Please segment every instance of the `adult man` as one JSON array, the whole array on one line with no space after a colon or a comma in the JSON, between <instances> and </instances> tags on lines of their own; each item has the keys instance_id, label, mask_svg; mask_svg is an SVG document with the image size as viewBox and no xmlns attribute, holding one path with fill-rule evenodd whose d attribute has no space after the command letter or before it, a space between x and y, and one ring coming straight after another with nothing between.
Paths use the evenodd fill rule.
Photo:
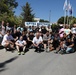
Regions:
<instances>
[{"instance_id":1,"label":"adult man","mask_svg":"<svg viewBox=\"0 0 76 75\"><path fill-rule=\"evenodd\" d=\"M4 34L5 36L5 31L4 22L3 20L0 26L0 46L2 41Z\"/></svg>"},{"instance_id":2,"label":"adult man","mask_svg":"<svg viewBox=\"0 0 76 75\"><path fill-rule=\"evenodd\" d=\"M46 50L46 46L48 46L48 48L51 40L51 36L48 30L46 33L46 34L43 35L44 49Z\"/></svg>"},{"instance_id":3,"label":"adult man","mask_svg":"<svg viewBox=\"0 0 76 75\"><path fill-rule=\"evenodd\" d=\"M76 25L75 23L71 29L72 34L76 34Z\"/></svg>"},{"instance_id":4,"label":"adult man","mask_svg":"<svg viewBox=\"0 0 76 75\"><path fill-rule=\"evenodd\" d=\"M9 30L11 30L11 26L10 28L8 21L6 24L6 31Z\"/></svg>"},{"instance_id":5,"label":"adult man","mask_svg":"<svg viewBox=\"0 0 76 75\"><path fill-rule=\"evenodd\" d=\"M43 41L42 37L41 37L39 32L37 32L35 37L33 39L33 41L32 41L35 48L36 49L35 52L41 52L41 48L43 43Z\"/></svg>"},{"instance_id":6,"label":"adult man","mask_svg":"<svg viewBox=\"0 0 76 75\"><path fill-rule=\"evenodd\" d=\"M35 38L33 31L29 32L29 34L27 40L27 47L29 48L30 47L31 48L33 43L32 43L34 36Z\"/></svg>"},{"instance_id":7,"label":"adult man","mask_svg":"<svg viewBox=\"0 0 76 75\"><path fill-rule=\"evenodd\" d=\"M21 51L22 49L22 52L23 56L25 54L26 42L27 41L23 40L23 36L20 36L19 40L17 40L15 44L16 44L16 47L18 51L18 55L22 54L21 53L20 49Z\"/></svg>"},{"instance_id":8,"label":"adult man","mask_svg":"<svg viewBox=\"0 0 76 75\"><path fill-rule=\"evenodd\" d=\"M14 46L14 38L11 36L10 31L11 30L7 30L7 32L4 36L2 42L2 46L3 46L7 49L5 50L10 49L15 49Z\"/></svg>"},{"instance_id":9,"label":"adult man","mask_svg":"<svg viewBox=\"0 0 76 75\"><path fill-rule=\"evenodd\" d=\"M74 42L70 39L72 38L68 38L66 41L66 47L67 45L66 53L70 53L74 52Z\"/></svg>"}]
</instances>

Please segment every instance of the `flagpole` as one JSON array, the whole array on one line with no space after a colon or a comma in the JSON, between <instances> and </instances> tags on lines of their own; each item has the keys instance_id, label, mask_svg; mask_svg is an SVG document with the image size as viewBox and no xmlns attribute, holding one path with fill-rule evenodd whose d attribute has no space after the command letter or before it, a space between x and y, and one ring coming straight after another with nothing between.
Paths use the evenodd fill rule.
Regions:
<instances>
[{"instance_id":1,"label":"flagpole","mask_svg":"<svg viewBox=\"0 0 76 75\"><path fill-rule=\"evenodd\" d=\"M65 23L66 15L66 11L64 9L64 29L65 27Z\"/></svg>"},{"instance_id":2,"label":"flagpole","mask_svg":"<svg viewBox=\"0 0 76 75\"><path fill-rule=\"evenodd\" d=\"M50 9L49 16L49 23L51 23L51 11Z\"/></svg>"},{"instance_id":3,"label":"flagpole","mask_svg":"<svg viewBox=\"0 0 76 75\"><path fill-rule=\"evenodd\" d=\"M65 0L64 7L63 5L64 15L64 28L66 24L66 22L65 24L66 20L67 10L67 0Z\"/></svg>"},{"instance_id":4,"label":"flagpole","mask_svg":"<svg viewBox=\"0 0 76 75\"><path fill-rule=\"evenodd\" d=\"M69 10L67 10L67 25L70 25L68 24L69 18Z\"/></svg>"},{"instance_id":5,"label":"flagpole","mask_svg":"<svg viewBox=\"0 0 76 75\"><path fill-rule=\"evenodd\" d=\"M70 1L70 0L68 2L68 24L70 28L70 13L69 12L71 8Z\"/></svg>"}]
</instances>

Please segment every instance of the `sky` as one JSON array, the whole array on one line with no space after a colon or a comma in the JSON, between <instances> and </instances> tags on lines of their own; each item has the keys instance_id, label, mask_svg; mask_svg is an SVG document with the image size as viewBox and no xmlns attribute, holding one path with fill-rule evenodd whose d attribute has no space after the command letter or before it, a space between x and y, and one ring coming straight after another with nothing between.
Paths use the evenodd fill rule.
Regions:
<instances>
[{"instance_id":1,"label":"sky","mask_svg":"<svg viewBox=\"0 0 76 75\"><path fill-rule=\"evenodd\" d=\"M21 14L22 10L22 8L21 7L27 4L25 3L28 2L32 8L33 9L33 13L35 13L35 17L42 19L47 20L49 21L49 17L50 17L50 22L54 23L57 22L58 19L62 16L64 16L64 13L63 8L65 0L15 0L18 2L18 6L15 10L15 15L19 16ZM72 5L73 9L73 16L75 16L76 18L76 0L70 0L70 4Z\"/></svg>"}]
</instances>

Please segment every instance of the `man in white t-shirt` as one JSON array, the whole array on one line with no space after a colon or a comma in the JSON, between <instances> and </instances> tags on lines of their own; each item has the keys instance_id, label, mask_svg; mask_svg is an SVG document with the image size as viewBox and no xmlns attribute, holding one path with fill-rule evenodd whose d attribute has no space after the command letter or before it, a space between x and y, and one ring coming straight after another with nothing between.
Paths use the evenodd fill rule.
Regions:
<instances>
[{"instance_id":1,"label":"man in white t-shirt","mask_svg":"<svg viewBox=\"0 0 76 75\"><path fill-rule=\"evenodd\" d=\"M33 41L33 45L34 45L36 50L34 51L37 52L41 52L41 48L43 43L43 41L42 37L41 37L39 32L37 32L35 38L34 36L32 43Z\"/></svg>"},{"instance_id":2,"label":"man in white t-shirt","mask_svg":"<svg viewBox=\"0 0 76 75\"><path fill-rule=\"evenodd\" d=\"M71 29L72 34L76 34L76 25L75 23Z\"/></svg>"},{"instance_id":3,"label":"man in white t-shirt","mask_svg":"<svg viewBox=\"0 0 76 75\"><path fill-rule=\"evenodd\" d=\"M16 44L16 47L18 51L18 55L22 54L21 53L20 49L21 51L22 49L22 52L23 56L25 53L26 43L27 42L23 40L23 36L20 36L19 40L17 40L15 44Z\"/></svg>"},{"instance_id":4,"label":"man in white t-shirt","mask_svg":"<svg viewBox=\"0 0 76 75\"><path fill-rule=\"evenodd\" d=\"M7 50L7 48L14 49L15 49L14 46L14 39L10 33L10 30L7 30L7 32L4 36L1 44L3 45L1 46L4 46Z\"/></svg>"}]
</instances>

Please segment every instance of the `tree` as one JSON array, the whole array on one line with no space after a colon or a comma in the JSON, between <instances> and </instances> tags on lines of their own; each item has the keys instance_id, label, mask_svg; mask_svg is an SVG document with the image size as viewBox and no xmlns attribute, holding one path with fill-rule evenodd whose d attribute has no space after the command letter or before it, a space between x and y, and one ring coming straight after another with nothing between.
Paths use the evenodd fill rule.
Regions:
<instances>
[{"instance_id":1,"label":"tree","mask_svg":"<svg viewBox=\"0 0 76 75\"><path fill-rule=\"evenodd\" d=\"M18 6L18 2L15 1L17 0L0 0L0 13L3 14L1 13L6 13L7 11L8 14L13 12L14 13L13 9L17 7Z\"/></svg>"},{"instance_id":2,"label":"tree","mask_svg":"<svg viewBox=\"0 0 76 75\"><path fill-rule=\"evenodd\" d=\"M57 23L60 24L64 24L64 17L62 15L62 17L58 19Z\"/></svg>"},{"instance_id":3,"label":"tree","mask_svg":"<svg viewBox=\"0 0 76 75\"><path fill-rule=\"evenodd\" d=\"M9 22L11 26L12 25L15 24L15 23L16 19L15 21L14 11L14 7L15 9L18 5L18 1L17 3L16 0L0 0L0 23L3 19L5 22Z\"/></svg>"},{"instance_id":4,"label":"tree","mask_svg":"<svg viewBox=\"0 0 76 75\"><path fill-rule=\"evenodd\" d=\"M76 24L76 18L72 18L72 20L70 22L71 25Z\"/></svg>"},{"instance_id":5,"label":"tree","mask_svg":"<svg viewBox=\"0 0 76 75\"><path fill-rule=\"evenodd\" d=\"M71 16L69 17L68 18L68 22L70 25L76 23L76 18ZM57 23L60 24L64 24L64 17L62 15L62 17L58 19ZM65 18L65 24L67 24L67 15Z\"/></svg>"},{"instance_id":6,"label":"tree","mask_svg":"<svg viewBox=\"0 0 76 75\"><path fill-rule=\"evenodd\" d=\"M31 12L33 12L32 8L31 8L29 3L27 1L25 6L22 6L22 10L23 10L22 14L23 18L23 23L26 22L32 22L34 19L34 14Z\"/></svg>"},{"instance_id":7,"label":"tree","mask_svg":"<svg viewBox=\"0 0 76 75\"><path fill-rule=\"evenodd\" d=\"M58 33L59 27L60 26L56 24L52 24L51 26L52 30L54 33Z\"/></svg>"}]
</instances>

